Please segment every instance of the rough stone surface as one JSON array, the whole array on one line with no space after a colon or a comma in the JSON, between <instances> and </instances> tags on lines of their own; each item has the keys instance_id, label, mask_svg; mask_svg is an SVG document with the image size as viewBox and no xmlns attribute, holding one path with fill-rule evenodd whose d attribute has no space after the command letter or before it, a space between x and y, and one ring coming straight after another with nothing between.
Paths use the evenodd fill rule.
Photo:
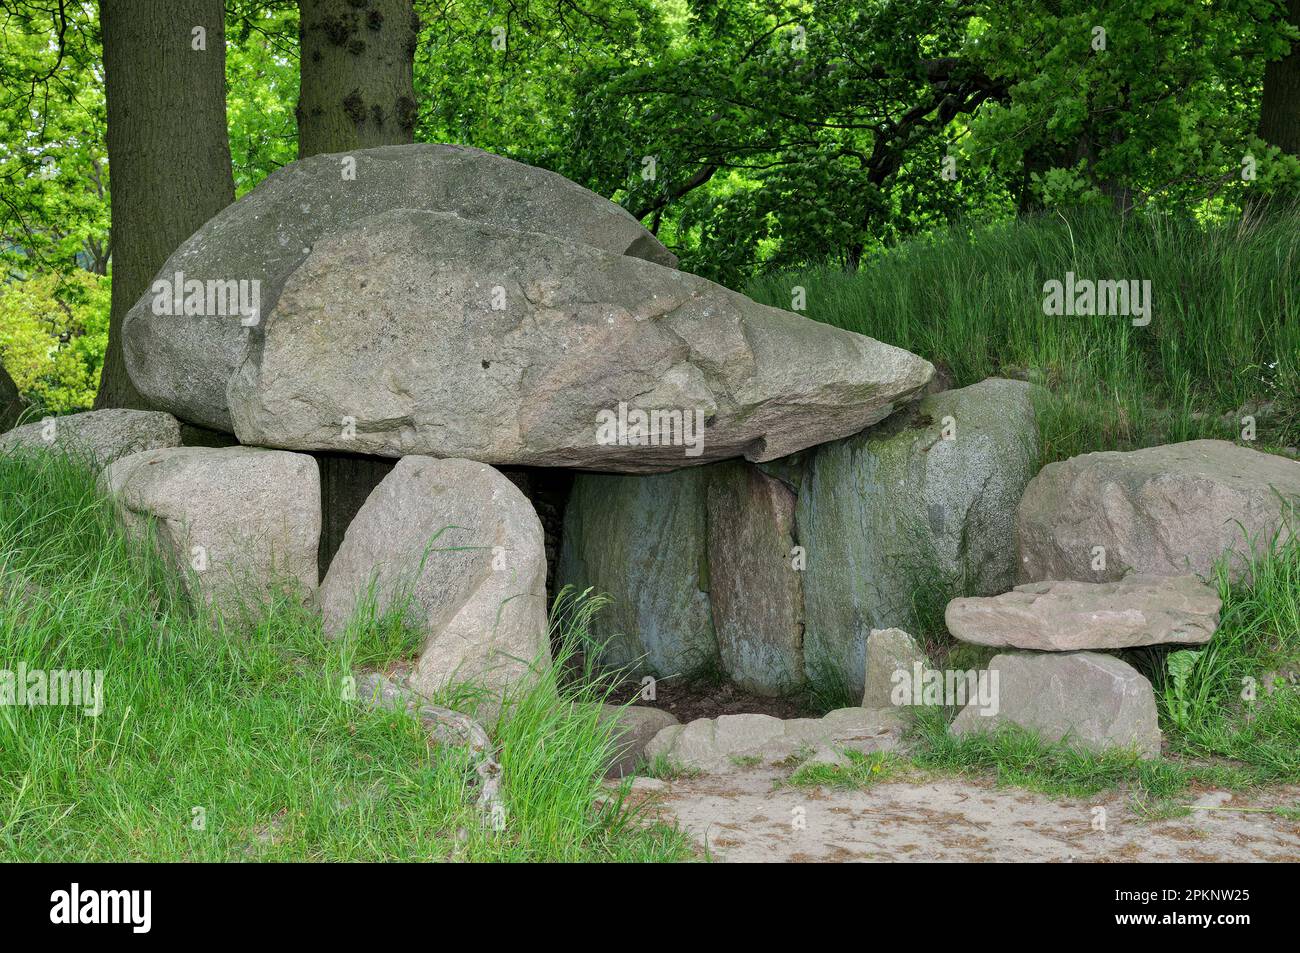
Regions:
<instances>
[{"instance_id":1,"label":"rough stone surface","mask_svg":"<svg viewBox=\"0 0 1300 953\"><path fill-rule=\"evenodd\" d=\"M1102 452L1083 455L1045 466L1027 487L1017 513L1016 530L1020 558L1019 582L1070 579L1095 583L1118 580L1131 570L1156 575L1194 574L1208 579L1218 558L1229 552L1229 570L1234 579L1243 575L1246 537L1265 542L1279 529L1286 540L1294 531L1283 526L1284 500L1300 499L1300 462L1215 440L1198 440L1128 452ZM1095 547L1104 547L1104 567L1099 569Z\"/></svg>"},{"instance_id":2,"label":"rough stone surface","mask_svg":"<svg viewBox=\"0 0 1300 953\"><path fill-rule=\"evenodd\" d=\"M865 685L862 701L863 708L887 708L893 706L894 672L900 669L910 676L917 661L928 668L928 659L913 637L902 629L892 628L888 629L874 629L869 633L866 644L866 660Z\"/></svg>"},{"instance_id":3,"label":"rough stone surface","mask_svg":"<svg viewBox=\"0 0 1300 953\"><path fill-rule=\"evenodd\" d=\"M660 730L678 724L678 719L667 711L646 706L626 706L602 705L602 720L612 720L616 722L613 759L606 773L607 778L619 778L633 774L645 755L646 747Z\"/></svg>"},{"instance_id":4,"label":"rough stone surface","mask_svg":"<svg viewBox=\"0 0 1300 953\"><path fill-rule=\"evenodd\" d=\"M300 266L316 244L365 217L396 209L443 211L510 228L554 234L620 255L630 255L671 267L677 260L624 209L556 174L464 146L416 144L309 157L277 170L247 195L215 216L176 250L157 275L170 281L178 270L187 280L260 281L260 318L271 314L290 275ZM153 314L153 294L147 291L126 316L123 331L128 371L139 389L154 403L189 421L228 431L233 430L226 402L227 385L250 347L260 347L262 326L244 327L241 315L193 314L179 317ZM355 159L355 179L342 177L344 160Z\"/></svg>"},{"instance_id":5,"label":"rough stone surface","mask_svg":"<svg viewBox=\"0 0 1300 953\"><path fill-rule=\"evenodd\" d=\"M579 592L590 587L613 600L594 618L590 635L603 646L602 665L628 669L631 674L659 676L688 675L718 666L718 650L708 592L706 498L709 468L695 468L648 476L581 474L576 478L566 509L557 585L573 585Z\"/></svg>"},{"instance_id":6,"label":"rough stone surface","mask_svg":"<svg viewBox=\"0 0 1300 953\"><path fill-rule=\"evenodd\" d=\"M526 675L534 664L550 664L545 595L545 563L541 525L527 500L514 485L490 466L469 460L404 457L372 492L352 522L322 584L320 601L327 634L340 635L373 581L377 612L402 611L427 631L427 640L409 683L414 690L428 694L454 682L477 682L497 694Z\"/></svg>"},{"instance_id":7,"label":"rough stone surface","mask_svg":"<svg viewBox=\"0 0 1300 953\"><path fill-rule=\"evenodd\" d=\"M1134 749L1147 758L1159 756L1161 739L1153 690L1149 680L1117 657L1091 652L1067 653L1008 653L994 656L988 671L997 673L998 712L987 716L973 703L962 710L950 726L955 735L985 732L1010 724L1029 730L1050 742L1063 741L1096 752L1115 748Z\"/></svg>"},{"instance_id":8,"label":"rough stone surface","mask_svg":"<svg viewBox=\"0 0 1300 953\"><path fill-rule=\"evenodd\" d=\"M0 433L4 433L14 427L20 418L26 406L13 380L4 367L0 364Z\"/></svg>"},{"instance_id":9,"label":"rough stone surface","mask_svg":"<svg viewBox=\"0 0 1300 953\"><path fill-rule=\"evenodd\" d=\"M400 456L406 454L467 457L494 464L560 466L615 472L657 472L738 456L764 461L858 431L885 416L930 379L932 365L904 350L758 303L699 277L549 235L507 229L442 213L402 210L361 220L353 228L321 241L287 282L267 320L262 346L252 349L232 380L227 396L236 434L243 443ZM642 443L634 411L676 414L673 424L650 425ZM693 429L682 435L683 414Z\"/></svg>"},{"instance_id":10,"label":"rough stone surface","mask_svg":"<svg viewBox=\"0 0 1300 953\"><path fill-rule=\"evenodd\" d=\"M320 529L320 495L318 469L311 456L245 447L220 448L186 447L148 450L117 460L101 474L101 483L112 496L128 532L142 534L152 517L158 541L186 574L192 592L211 608L233 618L242 611L255 609L263 599L287 584L307 598L317 590L316 555Z\"/></svg>"},{"instance_id":11,"label":"rough stone surface","mask_svg":"<svg viewBox=\"0 0 1300 953\"><path fill-rule=\"evenodd\" d=\"M1034 385L991 378L973 386L932 395L888 421L860 435L816 449L802 484L797 510L798 542L806 548L808 564L803 576L806 624L803 653L810 684L854 698L863 695L867 636L872 629L915 626L915 598L944 600L947 593L992 594L1010 589L1015 576L1014 519L1016 505L1037 464ZM955 439L943 439L945 418L952 418Z\"/></svg>"},{"instance_id":12,"label":"rough stone surface","mask_svg":"<svg viewBox=\"0 0 1300 953\"><path fill-rule=\"evenodd\" d=\"M729 680L747 691L772 696L797 692L805 683L803 660L803 600L800 574L792 560L795 495L786 485L749 464L736 462L713 467L707 496L710 593L722 667Z\"/></svg>"},{"instance_id":13,"label":"rough stone surface","mask_svg":"<svg viewBox=\"0 0 1300 953\"><path fill-rule=\"evenodd\" d=\"M1083 649L1118 649L1157 644L1201 644L1209 641L1217 627L1221 602L1216 592L1193 576L1163 577L1134 574L1119 582L1105 583L1054 581L1024 584L1007 593L993 597L958 598L949 603L945 616L948 629L958 640L983 645L1050 651L1071 651Z\"/></svg>"},{"instance_id":14,"label":"rough stone surface","mask_svg":"<svg viewBox=\"0 0 1300 953\"><path fill-rule=\"evenodd\" d=\"M675 767L708 772L724 772L762 763L778 762L800 753L813 753L823 747L867 753L897 750L905 725L895 711L880 709L846 708L833 711L820 719L808 718L784 720L762 714L723 715L715 719L698 719L685 725L671 726L659 732L646 748L647 760L663 759Z\"/></svg>"},{"instance_id":15,"label":"rough stone surface","mask_svg":"<svg viewBox=\"0 0 1300 953\"><path fill-rule=\"evenodd\" d=\"M176 419L167 413L124 409L106 409L50 418L23 425L0 437L0 451L16 447L49 448L81 456L97 470L101 470L119 459L147 450L179 447L181 442L180 427Z\"/></svg>"}]
</instances>

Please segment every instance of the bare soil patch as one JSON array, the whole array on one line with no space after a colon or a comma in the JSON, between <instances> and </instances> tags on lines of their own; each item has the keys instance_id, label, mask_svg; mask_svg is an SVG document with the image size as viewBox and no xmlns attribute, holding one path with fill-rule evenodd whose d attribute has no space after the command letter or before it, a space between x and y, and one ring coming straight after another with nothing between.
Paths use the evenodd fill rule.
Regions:
<instances>
[{"instance_id":1,"label":"bare soil patch","mask_svg":"<svg viewBox=\"0 0 1300 953\"><path fill-rule=\"evenodd\" d=\"M1280 786L1244 795L1214 792L1189 801L1197 807L1184 816L1151 821L1135 809L1124 792L1107 792L1088 799L1057 798L969 779L927 778L884 782L859 790L787 786L787 770L754 768L728 774L677 779L646 795L646 809L654 816L678 824L692 835L711 859L726 862L924 861L1153 862L1203 862L1300 861L1300 820L1258 808L1295 808L1300 802L1300 787ZM1247 811L1212 809L1223 807L1252 808Z\"/></svg>"}]
</instances>

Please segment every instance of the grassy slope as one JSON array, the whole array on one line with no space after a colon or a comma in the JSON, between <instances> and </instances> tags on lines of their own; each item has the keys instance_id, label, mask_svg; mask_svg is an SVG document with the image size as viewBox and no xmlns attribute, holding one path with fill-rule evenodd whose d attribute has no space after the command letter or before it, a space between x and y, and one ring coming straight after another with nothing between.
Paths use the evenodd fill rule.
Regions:
<instances>
[{"instance_id":1,"label":"grassy slope","mask_svg":"<svg viewBox=\"0 0 1300 953\"><path fill-rule=\"evenodd\" d=\"M1043 425L1045 462L1099 449L1127 449L1207 436L1235 439L1240 429L1235 411L1252 404L1273 403L1271 411L1258 415L1258 447L1300 445L1300 210L1251 228L1224 226L1203 229L1178 220L1133 218L1126 223L1109 213L1091 212L1031 219L912 241L870 262L855 275L828 268L778 275L753 283L747 293L774 306L790 308L793 286L807 289L807 317L857 331L915 352L950 369L958 387L1013 369L1035 368L1061 400ZM1044 316L1044 281L1064 279L1068 270L1090 279L1150 279L1154 304L1151 324L1137 328L1125 317Z\"/></svg>"},{"instance_id":2,"label":"grassy slope","mask_svg":"<svg viewBox=\"0 0 1300 953\"><path fill-rule=\"evenodd\" d=\"M397 625L369 625L341 644L323 640L318 622L287 600L271 607L259 627L244 636L215 628L194 614L159 561L123 539L88 473L61 460L0 456L0 667L103 669L106 710L96 719L66 707L0 707L0 857L13 860L460 859L483 860L678 859L689 855L683 836L659 827L643 829L617 808L595 811L608 729L597 723L595 697L558 699L553 685L544 682L521 698L512 715L490 729L499 743L507 821L504 833L484 829L468 799L469 766L459 750L430 750L419 725L404 715L367 711L344 699L343 679L360 660L376 664L410 651L415 643ZM195 829L195 807L204 810L204 829Z\"/></svg>"}]
</instances>

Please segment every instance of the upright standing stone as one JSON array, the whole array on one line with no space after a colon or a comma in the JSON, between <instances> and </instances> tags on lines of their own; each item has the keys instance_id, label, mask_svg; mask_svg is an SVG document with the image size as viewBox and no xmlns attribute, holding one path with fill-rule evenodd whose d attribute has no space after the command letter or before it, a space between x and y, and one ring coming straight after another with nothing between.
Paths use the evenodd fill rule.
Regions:
<instances>
[{"instance_id":1,"label":"upright standing stone","mask_svg":"<svg viewBox=\"0 0 1300 953\"><path fill-rule=\"evenodd\" d=\"M748 691L771 696L793 693L804 685L803 654L803 595L799 569L795 568L793 529L796 496L785 484L747 463L725 463L713 468L708 492L708 545L710 593L723 671L732 682Z\"/></svg>"},{"instance_id":2,"label":"upright standing stone","mask_svg":"<svg viewBox=\"0 0 1300 953\"><path fill-rule=\"evenodd\" d=\"M143 535L150 520L161 544L194 588L194 594L214 610L231 617L258 607L266 598L288 586L305 598L315 594L318 580L316 562L320 528L320 488L316 462L308 455L246 447L215 448L180 447L145 451L119 459L102 472L101 482L112 497L129 533Z\"/></svg>"},{"instance_id":3,"label":"upright standing stone","mask_svg":"<svg viewBox=\"0 0 1300 953\"><path fill-rule=\"evenodd\" d=\"M1037 431L1033 384L991 378L973 386L934 394L865 433L816 448L800 491L796 520L809 565L804 575L806 625L804 647L808 679L815 686L856 700L864 691L867 635L873 629L915 626L917 604L944 605L955 593L991 594L1007 590L1015 580L1014 508L1037 465Z\"/></svg>"},{"instance_id":4,"label":"upright standing stone","mask_svg":"<svg viewBox=\"0 0 1300 953\"><path fill-rule=\"evenodd\" d=\"M907 674L909 681L913 677L914 665L919 662L923 667L927 665L927 658L912 636L899 628L871 630L867 640L866 657L865 686L861 705L865 708L894 708L895 672L901 671Z\"/></svg>"},{"instance_id":5,"label":"upright standing stone","mask_svg":"<svg viewBox=\"0 0 1300 953\"><path fill-rule=\"evenodd\" d=\"M534 665L550 665L545 586L545 559L541 525L526 498L509 480L488 465L466 460L405 456L377 486L353 520L323 582L320 601L327 634L340 636L373 587L375 611L380 615L397 610L425 632L426 642L409 684L415 690L429 695L454 682L480 683L498 695L528 675Z\"/></svg>"},{"instance_id":6,"label":"upright standing stone","mask_svg":"<svg viewBox=\"0 0 1300 953\"><path fill-rule=\"evenodd\" d=\"M630 669L634 673L658 676L689 675L718 666L718 650L708 592L706 497L709 468L692 468L659 475L627 476L581 474L576 478L566 510L558 585L572 585L580 591L590 587L613 601L594 618L591 636L603 646L602 663Z\"/></svg>"}]
</instances>

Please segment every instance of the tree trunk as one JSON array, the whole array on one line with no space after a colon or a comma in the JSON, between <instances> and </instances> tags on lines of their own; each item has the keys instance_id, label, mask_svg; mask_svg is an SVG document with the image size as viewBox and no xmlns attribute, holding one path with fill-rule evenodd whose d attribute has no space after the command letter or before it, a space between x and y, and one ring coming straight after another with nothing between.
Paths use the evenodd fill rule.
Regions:
<instances>
[{"instance_id":1,"label":"tree trunk","mask_svg":"<svg viewBox=\"0 0 1300 953\"><path fill-rule=\"evenodd\" d=\"M220 0L102 0L100 9L107 108L107 147L109 156L112 265L110 334L95 407L147 407L127 374L122 353L121 321L177 246L235 198L226 120L224 3Z\"/></svg>"},{"instance_id":2,"label":"tree trunk","mask_svg":"<svg viewBox=\"0 0 1300 953\"><path fill-rule=\"evenodd\" d=\"M1268 62L1265 68L1264 84L1259 125L1259 134L1261 138L1291 154L1300 155L1300 42L1296 42L1286 57ZM1289 0L1287 21L1294 26L1300 26L1300 0Z\"/></svg>"},{"instance_id":3,"label":"tree trunk","mask_svg":"<svg viewBox=\"0 0 1300 953\"><path fill-rule=\"evenodd\" d=\"M413 85L413 63L418 27L411 0L300 0L300 93L297 113L300 157L412 142L416 113Z\"/></svg>"},{"instance_id":4,"label":"tree trunk","mask_svg":"<svg viewBox=\"0 0 1300 953\"><path fill-rule=\"evenodd\" d=\"M300 0L300 94L297 112L300 157L412 142L416 109L413 88L413 63L418 27L411 0ZM321 476L322 524L318 561L322 578L338 549L348 525L375 486L392 468L394 461L340 453L315 453Z\"/></svg>"},{"instance_id":5,"label":"tree trunk","mask_svg":"<svg viewBox=\"0 0 1300 953\"><path fill-rule=\"evenodd\" d=\"M17 424L25 407L24 403L14 382L4 367L0 364L0 433L5 433Z\"/></svg>"}]
</instances>

